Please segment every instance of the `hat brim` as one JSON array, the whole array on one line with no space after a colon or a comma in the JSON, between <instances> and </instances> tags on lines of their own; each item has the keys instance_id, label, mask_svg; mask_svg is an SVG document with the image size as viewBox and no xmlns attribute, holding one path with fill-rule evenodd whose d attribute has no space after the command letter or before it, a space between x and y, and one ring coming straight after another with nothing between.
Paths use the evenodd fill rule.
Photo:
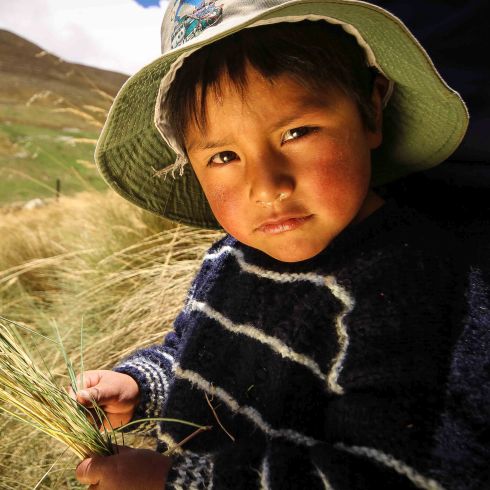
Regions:
<instances>
[{"instance_id":1,"label":"hat brim","mask_svg":"<svg viewBox=\"0 0 490 490\"><path fill-rule=\"evenodd\" d=\"M128 80L115 98L97 145L95 159L102 176L113 189L129 201L149 211L174 221L205 228L219 228L197 179L190 165L185 165L183 175L159 177L157 172L174 163L176 155L161 136L154 123L155 106L161 82L176 60L185 54L254 24L285 19L290 21L315 16L329 18L354 27L371 49L381 70L395 85L389 104L384 111L383 145L372 153L372 180L374 184L382 184L414 172L432 167L442 162L458 147L467 129L468 117L466 106L457 93L448 87L438 73L427 54L401 21L381 8L363 2L326 0L310 2L298 1L289 2L248 18L239 24L170 52L146 66Z\"/></svg>"}]
</instances>

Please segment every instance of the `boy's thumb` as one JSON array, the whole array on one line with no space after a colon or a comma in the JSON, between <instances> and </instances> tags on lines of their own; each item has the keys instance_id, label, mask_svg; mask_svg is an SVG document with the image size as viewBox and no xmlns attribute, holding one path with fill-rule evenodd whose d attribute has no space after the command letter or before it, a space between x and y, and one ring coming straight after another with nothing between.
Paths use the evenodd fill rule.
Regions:
<instances>
[{"instance_id":1,"label":"boy's thumb","mask_svg":"<svg viewBox=\"0 0 490 490\"><path fill-rule=\"evenodd\" d=\"M91 388L80 390L78 393L78 398L82 400L83 401L94 401L98 403L99 403L101 398L100 394L100 390L96 387L91 387Z\"/></svg>"},{"instance_id":2,"label":"boy's thumb","mask_svg":"<svg viewBox=\"0 0 490 490\"><path fill-rule=\"evenodd\" d=\"M78 465L75 472L77 480L82 484L95 485L99 484L100 478L100 471L98 471L98 463L100 459L96 457L92 457L84 460Z\"/></svg>"}]
</instances>

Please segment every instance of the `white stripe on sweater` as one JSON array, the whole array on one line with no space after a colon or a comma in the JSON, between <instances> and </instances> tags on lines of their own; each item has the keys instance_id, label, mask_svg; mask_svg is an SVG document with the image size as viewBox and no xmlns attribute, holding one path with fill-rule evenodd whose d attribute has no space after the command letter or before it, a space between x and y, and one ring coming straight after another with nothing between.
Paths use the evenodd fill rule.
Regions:
<instances>
[{"instance_id":1,"label":"white stripe on sweater","mask_svg":"<svg viewBox=\"0 0 490 490\"><path fill-rule=\"evenodd\" d=\"M156 436L158 441L163 443L167 446L167 450L171 450L174 454L183 454L184 450L180 447L176 447L177 443L172 437L169 433L162 431L162 425L160 422L157 426Z\"/></svg>"},{"instance_id":2,"label":"white stripe on sweater","mask_svg":"<svg viewBox=\"0 0 490 490\"><path fill-rule=\"evenodd\" d=\"M332 486L323 472L315 465L314 464L316 472L316 473L322 482L324 487L324 490L334 490Z\"/></svg>"},{"instance_id":3,"label":"white stripe on sweater","mask_svg":"<svg viewBox=\"0 0 490 490\"><path fill-rule=\"evenodd\" d=\"M339 345L340 349L333 361L331 369L328 378L328 385L333 392L339 394L343 394L344 392L343 388L338 384L338 378L343 367L343 363L345 359L347 350L349 343L349 338L347 332L347 327L344 322L345 317L351 312L355 304L353 299L344 288L341 287L333 276L328 276L325 280L325 284L338 300L343 304L344 308L336 317L335 322Z\"/></svg>"},{"instance_id":4,"label":"white stripe on sweater","mask_svg":"<svg viewBox=\"0 0 490 490\"><path fill-rule=\"evenodd\" d=\"M398 473L405 476L418 488L425 490L445 490L437 481L425 477L419 473L413 468L409 466L405 463L377 449L363 446L347 446L342 443L338 443L334 446L355 455L365 456L393 469Z\"/></svg>"},{"instance_id":5,"label":"white stripe on sweater","mask_svg":"<svg viewBox=\"0 0 490 490\"><path fill-rule=\"evenodd\" d=\"M270 472L268 460L267 455L263 457L260 473L260 490L270 490L270 483L269 485L270 477Z\"/></svg>"},{"instance_id":6,"label":"white stripe on sweater","mask_svg":"<svg viewBox=\"0 0 490 490\"><path fill-rule=\"evenodd\" d=\"M231 411L238 413L244 416L270 437L286 439L296 444L306 446L314 446L318 441L312 438L290 429L274 429L265 421L260 413L252 407L248 406L240 406L236 400L227 392L223 389L214 385L205 379L199 374L193 371L182 369L177 362L174 366L174 370L176 377L186 380L211 396L215 396L225 403Z\"/></svg>"},{"instance_id":7,"label":"white stripe on sweater","mask_svg":"<svg viewBox=\"0 0 490 490\"><path fill-rule=\"evenodd\" d=\"M339 351L332 362L331 368L327 376L327 384L330 391L337 394L344 394L343 388L339 385L338 381L348 349L349 339L347 331L347 327L344 321L346 316L351 312L355 304L354 300L345 288L338 284L336 278L330 275L324 276L313 273L280 273L268 270L246 262L242 251L229 246L225 246L214 253L208 254L204 257L204 260L215 260L225 254L232 255L237 261L241 269L248 273L280 283L290 283L300 281L310 282L317 286L326 287L341 303L343 307L339 314L335 317L335 324L339 346ZM315 366L319 369L317 364L310 360ZM314 366L310 365L308 367L316 373L312 368Z\"/></svg>"},{"instance_id":8,"label":"white stripe on sweater","mask_svg":"<svg viewBox=\"0 0 490 490\"><path fill-rule=\"evenodd\" d=\"M281 273L264 269L256 265L250 264L246 261L242 252L229 246L224 246L215 253L207 254L203 260L214 260L226 253L234 256L242 270L248 273L280 283L288 283L300 281L307 281L319 286L323 286L325 279L323 276L312 273Z\"/></svg>"},{"instance_id":9,"label":"white stripe on sweater","mask_svg":"<svg viewBox=\"0 0 490 490\"><path fill-rule=\"evenodd\" d=\"M244 335L254 339L263 344L271 348L274 352L278 353L281 357L289 359L308 368L312 372L323 382L326 382L327 375L322 372L319 366L314 360L307 356L296 352L283 342L276 337L267 335L261 330L251 325L245 324L236 324L219 312L215 310L205 303L193 300L189 302L188 309L204 313L209 318L214 320L227 330L236 333Z\"/></svg>"},{"instance_id":10,"label":"white stripe on sweater","mask_svg":"<svg viewBox=\"0 0 490 490\"><path fill-rule=\"evenodd\" d=\"M138 359L138 361L142 366L146 366L147 368L153 375L155 377L156 385L155 397L157 406L156 407L156 413L159 413L159 409L162 404L162 402L168 394L169 386L165 371L160 368L162 367L158 365L145 358Z\"/></svg>"},{"instance_id":11,"label":"white stripe on sweater","mask_svg":"<svg viewBox=\"0 0 490 490\"><path fill-rule=\"evenodd\" d=\"M167 433L163 433L161 430L161 426L159 425L157 433L158 440L166 444L167 448L172 451L172 453L180 456L184 455L188 458L192 458L195 460L206 459L207 463L209 480L206 490L212 490L213 486L214 464L213 457L209 454L199 454L183 448L181 447L177 447L177 442L173 439L171 435Z\"/></svg>"},{"instance_id":12,"label":"white stripe on sweater","mask_svg":"<svg viewBox=\"0 0 490 490\"><path fill-rule=\"evenodd\" d=\"M159 352L160 355L168 360L171 364L172 365L174 364L175 360L171 355L165 352Z\"/></svg>"}]
</instances>

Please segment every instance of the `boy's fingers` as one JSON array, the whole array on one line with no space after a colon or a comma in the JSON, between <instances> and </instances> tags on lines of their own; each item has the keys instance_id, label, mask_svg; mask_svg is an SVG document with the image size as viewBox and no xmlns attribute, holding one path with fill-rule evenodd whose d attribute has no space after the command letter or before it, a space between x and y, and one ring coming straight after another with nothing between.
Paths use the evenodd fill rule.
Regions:
<instances>
[{"instance_id":1,"label":"boy's fingers","mask_svg":"<svg viewBox=\"0 0 490 490\"><path fill-rule=\"evenodd\" d=\"M101 399L102 399L100 389L97 387L91 387L91 388L80 390L78 393L77 398L81 403L85 403L94 401L98 403L100 403Z\"/></svg>"},{"instance_id":2,"label":"boy's fingers","mask_svg":"<svg viewBox=\"0 0 490 490\"><path fill-rule=\"evenodd\" d=\"M71 386L68 389L69 394L80 403L89 406L94 399L98 404L100 400L100 389L96 387L100 382L101 378L100 373L96 371L87 371L77 376L76 382L78 389L76 394Z\"/></svg>"},{"instance_id":3,"label":"boy's fingers","mask_svg":"<svg viewBox=\"0 0 490 490\"><path fill-rule=\"evenodd\" d=\"M101 480L106 480L111 474L111 468L113 468L114 463L113 456L93 456L82 461L77 467L75 472L77 480L81 483L87 485L93 485L89 488L99 488L95 486L100 484ZM116 445L115 456L119 456L125 453L134 451L134 449L129 447Z\"/></svg>"},{"instance_id":4,"label":"boy's fingers","mask_svg":"<svg viewBox=\"0 0 490 490\"><path fill-rule=\"evenodd\" d=\"M95 401L97 404L101 405L108 401L113 400L118 396L118 386L109 380L102 378L97 372L94 376L84 379L84 386L80 386L77 396L78 401L87 406L91 401Z\"/></svg>"},{"instance_id":5,"label":"boy's fingers","mask_svg":"<svg viewBox=\"0 0 490 490\"><path fill-rule=\"evenodd\" d=\"M96 457L84 459L77 467L76 470L76 477L79 482L83 484L90 485L97 485L100 480L100 470L98 462L100 458Z\"/></svg>"},{"instance_id":6,"label":"boy's fingers","mask_svg":"<svg viewBox=\"0 0 490 490\"><path fill-rule=\"evenodd\" d=\"M98 384L101 380L101 375L100 371L85 371L77 376L77 385L79 389L89 388Z\"/></svg>"}]
</instances>

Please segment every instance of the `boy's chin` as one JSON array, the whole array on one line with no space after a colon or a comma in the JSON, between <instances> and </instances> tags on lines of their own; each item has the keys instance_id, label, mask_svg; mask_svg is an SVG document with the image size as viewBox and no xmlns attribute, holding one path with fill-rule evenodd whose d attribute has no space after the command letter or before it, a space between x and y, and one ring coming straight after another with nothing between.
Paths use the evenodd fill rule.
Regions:
<instances>
[{"instance_id":1,"label":"boy's chin","mask_svg":"<svg viewBox=\"0 0 490 490\"><path fill-rule=\"evenodd\" d=\"M310 243L306 244L293 244L275 247L271 246L266 246L254 247L276 260L283 262L292 263L305 261L314 257L323 251L328 244L315 244Z\"/></svg>"}]
</instances>

